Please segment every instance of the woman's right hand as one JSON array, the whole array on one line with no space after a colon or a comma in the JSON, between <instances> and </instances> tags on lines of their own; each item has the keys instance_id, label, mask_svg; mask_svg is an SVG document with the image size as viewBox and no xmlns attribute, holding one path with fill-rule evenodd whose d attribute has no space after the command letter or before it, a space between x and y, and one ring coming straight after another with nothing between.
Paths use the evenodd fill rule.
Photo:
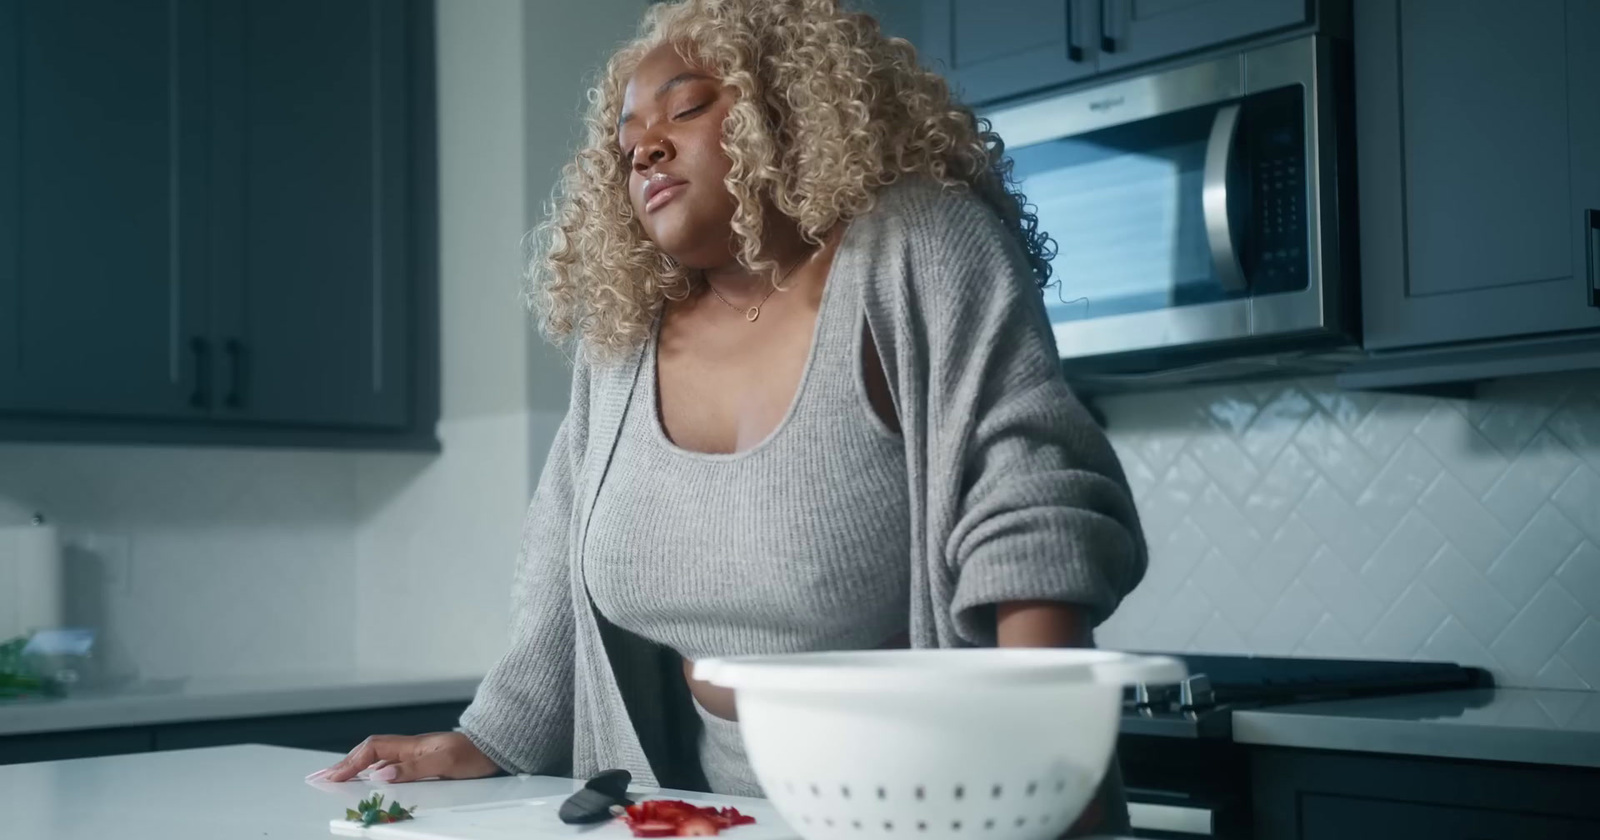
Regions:
<instances>
[{"instance_id":1,"label":"woman's right hand","mask_svg":"<svg viewBox=\"0 0 1600 840\"><path fill-rule=\"evenodd\" d=\"M461 732L440 732L414 736L376 735L366 739L337 764L306 777L311 781L345 782L370 769L368 779L375 782L392 783L408 782L431 778L448 779L471 779L495 775L501 769Z\"/></svg>"}]
</instances>

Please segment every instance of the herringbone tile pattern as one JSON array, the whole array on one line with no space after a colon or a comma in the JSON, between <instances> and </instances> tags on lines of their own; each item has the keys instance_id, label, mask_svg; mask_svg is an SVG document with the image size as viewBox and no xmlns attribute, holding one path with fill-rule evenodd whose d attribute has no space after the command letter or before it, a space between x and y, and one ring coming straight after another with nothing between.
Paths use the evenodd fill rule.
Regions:
<instances>
[{"instance_id":1,"label":"herringbone tile pattern","mask_svg":"<svg viewBox=\"0 0 1600 840\"><path fill-rule=\"evenodd\" d=\"M1600 690L1600 374L1497 382L1472 401L1343 392L1324 379L1116 397L1103 400L1109 430L1139 502L1153 556L1147 578L1099 632L1105 647L1316 656L1444 659L1488 667L1507 685Z\"/></svg>"}]
</instances>

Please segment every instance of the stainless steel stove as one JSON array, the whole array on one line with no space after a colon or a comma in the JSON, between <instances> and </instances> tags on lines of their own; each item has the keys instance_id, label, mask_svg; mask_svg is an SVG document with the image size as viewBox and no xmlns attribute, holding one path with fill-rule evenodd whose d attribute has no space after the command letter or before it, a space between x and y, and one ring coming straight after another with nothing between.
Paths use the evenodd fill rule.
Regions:
<instances>
[{"instance_id":1,"label":"stainless steel stove","mask_svg":"<svg viewBox=\"0 0 1600 840\"><path fill-rule=\"evenodd\" d=\"M1451 663L1169 654L1184 660L1191 676L1177 685L1136 685L1125 692L1119 749L1136 837L1250 837L1250 766L1248 749L1232 741L1232 713L1236 710L1304 702L1492 686L1488 672Z\"/></svg>"},{"instance_id":2,"label":"stainless steel stove","mask_svg":"<svg viewBox=\"0 0 1600 840\"><path fill-rule=\"evenodd\" d=\"M1191 676L1177 685L1131 687L1125 694L1121 732L1128 734L1193 738L1231 738L1231 711L1275 705L1356 697L1484 687L1493 684L1488 672L1450 663L1175 654L1187 664Z\"/></svg>"}]
</instances>

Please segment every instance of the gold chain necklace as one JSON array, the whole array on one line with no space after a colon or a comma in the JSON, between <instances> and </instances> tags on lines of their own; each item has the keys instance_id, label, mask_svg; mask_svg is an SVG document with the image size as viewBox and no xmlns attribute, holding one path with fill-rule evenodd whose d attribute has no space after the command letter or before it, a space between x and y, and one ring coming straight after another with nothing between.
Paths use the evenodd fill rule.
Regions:
<instances>
[{"instance_id":1,"label":"gold chain necklace","mask_svg":"<svg viewBox=\"0 0 1600 840\"><path fill-rule=\"evenodd\" d=\"M757 304L746 308L742 308L728 301L715 287L710 281L706 279L706 285L719 300L735 311L742 311L747 322L753 323L758 320L762 307L767 301L782 285L788 278L806 259L802 259L789 268Z\"/></svg>"}]
</instances>

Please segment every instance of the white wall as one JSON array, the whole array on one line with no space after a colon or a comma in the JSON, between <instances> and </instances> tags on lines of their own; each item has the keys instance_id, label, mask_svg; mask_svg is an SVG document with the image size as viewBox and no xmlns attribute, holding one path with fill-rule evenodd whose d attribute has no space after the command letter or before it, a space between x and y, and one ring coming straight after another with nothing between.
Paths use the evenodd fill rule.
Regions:
<instances>
[{"instance_id":1,"label":"white wall","mask_svg":"<svg viewBox=\"0 0 1600 840\"><path fill-rule=\"evenodd\" d=\"M574 136L583 78L614 43L633 32L643 0L439 0L437 20L441 226L442 455L29 445L0 445L0 523L22 522L37 509L61 526L69 541L69 619L103 627L117 666L149 679L364 669L449 674L481 674L506 642L512 564L524 508L567 396L565 363L532 334L520 301L521 243Z\"/></svg>"},{"instance_id":2,"label":"white wall","mask_svg":"<svg viewBox=\"0 0 1600 840\"><path fill-rule=\"evenodd\" d=\"M591 0L582 4L547 0L446 0L439 5L438 40L440 115L442 336L444 389L440 433L446 453L431 461L375 454L362 463L359 487L366 518L359 534L360 622L356 657L365 666L471 674L482 673L504 649L510 606L508 590L523 513L549 443L566 409L569 379L565 360L536 335L521 304L522 236L533 225L575 138L585 81L616 43L633 31L644 5L636 0Z\"/></svg>"},{"instance_id":3,"label":"white wall","mask_svg":"<svg viewBox=\"0 0 1600 840\"><path fill-rule=\"evenodd\" d=\"M1488 667L1507 685L1600 690L1600 373L1497 382L1472 401L1340 392L1322 380L1205 389L1105 399L1109 430L1137 496L1153 555L1147 579L1102 628L1098 640L1108 647L1311 656L1444 659Z\"/></svg>"},{"instance_id":4,"label":"white wall","mask_svg":"<svg viewBox=\"0 0 1600 840\"><path fill-rule=\"evenodd\" d=\"M589 0L580 4L564 0L527 0L524 6L524 120L525 132L523 172L531 227L542 218L567 156L582 138L580 121L574 118L586 104L586 92L615 48L634 35L647 4L644 0ZM530 476L537 477L542 468L549 442L566 411L570 385L569 368L561 354L535 334L531 334L528 370Z\"/></svg>"},{"instance_id":5,"label":"white wall","mask_svg":"<svg viewBox=\"0 0 1600 840\"><path fill-rule=\"evenodd\" d=\"M359 489L366 516L359 532L358 574L362 580L356 653L364 665L471 673L485 669L508 620L507 589L521 508L531 492L527 464L527 339L518 301L518 241L529 221L522 183L522 4L516 0L447 0L438 5L437 44L439 115L441 342L442 361L441 456L426 459L376 454L361 463Z\"/></svg>"}]
</instances>

